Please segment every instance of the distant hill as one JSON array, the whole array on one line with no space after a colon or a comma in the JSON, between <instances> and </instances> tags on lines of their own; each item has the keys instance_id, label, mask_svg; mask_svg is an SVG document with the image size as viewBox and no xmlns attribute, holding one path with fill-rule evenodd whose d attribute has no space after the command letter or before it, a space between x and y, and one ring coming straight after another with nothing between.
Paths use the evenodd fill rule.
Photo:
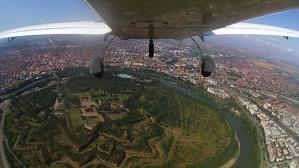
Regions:
<instances>
[{"instance_id":1,"label":"distant hill","mask_svg":"<svg viewBox=\"0 0 299 168\"><path fill-rule=\"evenodd\" d=\"M299 66L299 56L298 54L293 52L289 52L281 46L279 44L280 42L284 42L285 38L281 37L281 41L278 41L277 44L261 40L258 37L255 41L255 36L250 36L250 38L247 38L247 36L233 35L229 35L231 36L212 36L206 37L205 41L208 43L218 45L224 46L237 49L241 49L258 54L261 56L275 57L283 60L289 64L292 64L296 66Z\"/></svg>"}]
</instances>

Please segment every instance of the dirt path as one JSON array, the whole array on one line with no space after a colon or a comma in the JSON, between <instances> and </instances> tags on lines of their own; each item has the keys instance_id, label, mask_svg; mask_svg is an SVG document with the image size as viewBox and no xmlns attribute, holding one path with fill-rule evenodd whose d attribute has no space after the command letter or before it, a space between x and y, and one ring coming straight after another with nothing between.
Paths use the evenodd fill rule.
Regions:
<instances>
[{"instance_id":1,"label":"dirt path","mask_svg":"<svg viewBox=\"0 0 299 168\"><path fill-rule=\"evenodd\" d=\"M127 160L132 157L134 156L138 156L143 157L135 164L131 162L126 165L126 167L134 167L138 166L145 167L159 166L164 164L168 162L170 159L170 157L174 151L174 147L177 140L177 137L173 131L167 128L162 126L166 131L165 130L166 135L162 140L157 142L158 143L152 144L150 145L154 154L146 156L135 155L129 154L131 155L126 156L122 163L119 167L124 167ZM170 136L174 136L174 140L171 146L170 150L168 154L164 152L165 151L161 148L160 143L161 142ZM159 154L158 158L154 158L152 157L156 155L157 152Z\"/></svg>"},{"instance_id":2,"label":"dirt path","mask_svg":"<svg viewBox=\"0 0 299 168\"><path fill-rule=\"evenodd\" d=\"M176 97L177 100L179 104L180 108L180 114L181 126L181 130L183 130L183 113L182 104L180 100Z\"/></svg>"},{"instance_id":3,"label":"dirt path","mask_svg":"<svg viewBox=\"0 0 299 168\"><path fill-rule=\"evenodd\" d=\"M173 136L174 138L173 143L172 143L170 148L169 153L165 153L165 152L160 145L160 144L164 139L155 144L157 151L160 155L159 154L159 158L155 159L154 158L150 158L146 159L145 164L142 164L142 167L163 166L161 165L168 163L171 159L171 155L172 157L175 149L174 148L176 144L178 139L181 135L182 134L181 132L177 132L166 127L159 125L162 127L166 130L166 134L165 139L169 137L167 136Z\"/></svg>"},{"instance_id":4,"label":"dirt path","mask_svg":"<svg viewBox=\"0 0 299 168\"><path fill-rule=\"evenodd\" d=\"M161 141L158 142L154 144L153 145L154 149L155 147L155 152L157 152L159 153L159 157L157 158L148 157L146 158L142 158L138 163L139 166L142 165L142 167L147 167L163 165L163 164L167 163L168 158L169 154L168 156L163 150L160 145L159 145ZM169 131L165 131L166 135L163 139L162 141L169 137L171 133Z\"/></svg>"}]
</instances>

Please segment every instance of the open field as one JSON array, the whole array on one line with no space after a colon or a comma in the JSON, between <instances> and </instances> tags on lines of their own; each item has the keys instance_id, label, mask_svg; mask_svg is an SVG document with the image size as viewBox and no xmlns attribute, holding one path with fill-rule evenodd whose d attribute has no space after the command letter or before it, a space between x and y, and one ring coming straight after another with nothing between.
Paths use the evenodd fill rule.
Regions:
<instances>
[{"instance_id":1,"label":"open field","mask_svg":"<svg viewBox=\"0 0 299 168\"><path fill-rule=\"evenodd\" d=\"M86 117L86 121L88 125L94 125L100 122L100 118L99 120L98 116L94 116L92 117Z\"/></svg>"},{"instance_id":2,"label":"open field","mask_svg":"<svg viewBox=\"0 0 299 168\"><path fill-rule=\"evenodd\" d=\"M72 109L70 110L69 111L69 118L70 122L73 127L78 127L83 125L83 122L81 117L81 113L80 109Z\"/></svg>"},{"instance_id":3,"label":"open field","mask_svg":"<svg viewBox=\"0 0 299 168\"><path fill-rule=\"evenodd\" d=\"M299 68L282 62L279 60L274 60L274 63L269 63L256 60L251 59L249 60L248 61L253 63L258 66L263 67L270 70L279 71L283 71L285 72L294 74L299 75Z\"/></svg>"}]
</instances>

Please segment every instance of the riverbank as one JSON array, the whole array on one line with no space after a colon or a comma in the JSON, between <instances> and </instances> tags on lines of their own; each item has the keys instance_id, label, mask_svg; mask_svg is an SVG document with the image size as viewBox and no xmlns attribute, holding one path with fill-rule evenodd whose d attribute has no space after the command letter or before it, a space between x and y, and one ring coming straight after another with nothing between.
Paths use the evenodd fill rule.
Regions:
<instances>
[{"instance_id":1,"label":"riverbank","mask_svg":"<svg viewBox=\"0 0 299 168\"><path fill-rule=\"evenodd\" d=\"M240 155L240 149L241 147L240 142L238 137L236 136L237 141L238 145L238 150L236 154L226 163L222 166L220 167L223 168L231 168L237 161Z\"/></svg>"}]
</instances>

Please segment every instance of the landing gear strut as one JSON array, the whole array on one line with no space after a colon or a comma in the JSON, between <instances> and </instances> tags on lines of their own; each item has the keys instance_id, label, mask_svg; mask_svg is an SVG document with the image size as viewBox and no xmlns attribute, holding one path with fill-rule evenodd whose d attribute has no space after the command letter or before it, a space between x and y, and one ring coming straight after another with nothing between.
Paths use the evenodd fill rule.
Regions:
<instances>
[{"instance_id":1,"label":"landing gear strut","mask_svg":"<svg viewBox=\"0 0 299 168\"><path fill-rule=\"evenodd\" d=\"M154 44L152 39L150 39L149 44L149 56L151 59L154 55Z\"/></svg>"}]
</instances>

